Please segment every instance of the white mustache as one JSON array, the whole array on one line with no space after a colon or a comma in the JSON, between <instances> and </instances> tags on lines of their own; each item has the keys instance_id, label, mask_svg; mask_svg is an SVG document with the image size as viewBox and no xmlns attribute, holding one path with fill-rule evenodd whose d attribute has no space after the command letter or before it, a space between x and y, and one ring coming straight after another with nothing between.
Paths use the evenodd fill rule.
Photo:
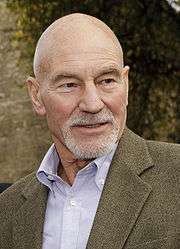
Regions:
<instances>
[{"instance_id":1,"label":"white mustache","mask_svg":"<svg viewBox=\"0 0 180 249\"><path fill-rule=\"evenodd\" d=\"M85 113L73 114L72 115L68 122L68 126L71 127L75 126L92 125L100 124L109 122L110 123L114 123L115 121L113 114L107 109L106 109L96 114Z\"/></svg>"}]
</instances>

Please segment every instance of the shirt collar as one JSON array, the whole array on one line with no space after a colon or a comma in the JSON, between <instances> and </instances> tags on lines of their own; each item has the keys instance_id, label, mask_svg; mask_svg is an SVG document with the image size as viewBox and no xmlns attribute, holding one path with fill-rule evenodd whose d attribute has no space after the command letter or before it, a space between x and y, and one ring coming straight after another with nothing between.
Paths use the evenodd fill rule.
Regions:
<instances>
[{"instance_id":1,"label":"shirt collar","mask_svg":"<svg viewBox=\"0 0 180 249\"><path fill-rule=\"evenodd\" d=\"M101 157L97 158L92 162L95 163L97 167L97 172L95 178L96 185L97 185L100 190L102 190L104 186L108 171L112 161L112 159L116 150L118 144L116 143L113 147L110 153L107 154Z\"/></svg>"},{"instance_id":2,"label":"shirt collar","mask_svg":"<svg viewBox=\"0 0 180 249\"><path fill-rule=\"evenodd\" d=\"M37 177L39 181L48 187L52 190L52 181L55 181L54 176L57 176L57 170L59 163L59 156L57 152L56 148L54 144L53 143L47 152L41 163L39 168L36 174Z\"/></svg>"},{"instance_id":3,"label":"shirt collar","mask_svg":"<svg viewBox=\"0 0 180 249\"><path fill-rule=\"evenodd\" d=\"M57 170L59 163L60 159L58 153L54 144L52 144L42 161L36 175L37 177L40 182L48 187L53 191L52 183L58 178L59 178L57 174ZM113 147L110 153L98 158L97 158L91 162L84 168L78 172L82 174L85 173L92 172L90 171L96 169L95 180L96 184L100 191L101 190L102 190L104 185L109 168L114 154L117 147L117 142Z\"/></svg>"}]
</instances>

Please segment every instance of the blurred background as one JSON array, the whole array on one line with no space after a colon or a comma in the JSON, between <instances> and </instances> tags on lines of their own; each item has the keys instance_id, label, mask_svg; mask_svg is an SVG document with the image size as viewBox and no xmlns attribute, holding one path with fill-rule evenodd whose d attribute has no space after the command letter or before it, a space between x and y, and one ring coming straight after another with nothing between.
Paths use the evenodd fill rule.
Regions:
<instances>
[{"instance_id":1,"label":"blurred background","mask_svg":"<svg viewBox=\"0 0 180 249\"><path fill-rule=\"evenodd\" d=\"M36 43L42 32L56 19L64 15L75 12L80 12L90 14L104 21L115 33L121 42L124 52L125 64L130 65L130 85L128 115L128 127L138 134L145 138L180 143L180 81L179 83L180 73L179 69L180 61L180 1L154 0L75 0L0 0L0 182L13 182L37 168L46 151L51 143L51 139L47 127L46 122L37 117L33 111L31 105L27 92L25 81L28 75L33 75L32 66L33 56Z\"/></svg>"}]
</instances>

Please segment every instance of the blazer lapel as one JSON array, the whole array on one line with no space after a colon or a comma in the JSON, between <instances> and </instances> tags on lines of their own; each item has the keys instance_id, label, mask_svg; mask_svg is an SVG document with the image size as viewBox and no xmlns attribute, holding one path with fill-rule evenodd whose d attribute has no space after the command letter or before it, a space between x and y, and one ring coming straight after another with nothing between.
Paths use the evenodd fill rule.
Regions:
<instances>
[{"instance_id":1,"label":"blazer lapel","mask_svg":"<svg viewBox=\"0 0 180 249\"><path fill-rule=\"evenodd\" d=\"M22 196L23 200L23 203L21 207L18 211L16 217L14 217L13 224L13 237L14 249L27 249L31 248L36 249L42 249L42 241L43 225L44 221L46 204L47 196L47 189L37 181L38 180L34 177L32 181L23 192Z\"/></svg>"},{"instance_id":2,"label":"blazer lapel","mask_svg":"<svg viewBox=\"0 0 180 249\"><path fill-rule=\"evenodd\" d=\"M151 191L151 187L138 176L145 170L154 165L148 151L145 140L142 139L126 129L122 137L117 149L111 165L103 191L89 239L87 249L101 248L106 249L112 248L115 249L122 249L127 239L130 234L135 223Z\"/></svg>"}]
</instances>

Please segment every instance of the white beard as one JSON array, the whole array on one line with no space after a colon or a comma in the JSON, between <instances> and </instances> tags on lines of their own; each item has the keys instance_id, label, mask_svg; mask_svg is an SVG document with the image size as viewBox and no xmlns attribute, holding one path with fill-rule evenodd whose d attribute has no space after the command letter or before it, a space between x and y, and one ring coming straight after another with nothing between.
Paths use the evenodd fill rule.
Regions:
<instances>
[{"instance_id":1,"label":"white beard","mask_svg":"<svg viewBox=\"0 0 180 249\"><path fill-rule=\"evenodd\" d=\"M74 154L76 158L81 159L91 159L95 158L100 157L111 152L115 143L117 142L119 134L119 130L120 128L112 113L108 108L104 109L100 112L96 114L88 114L84 113L80 114L72 114L72 115L66 124L62 129L62 133L66 147ZM82 139L80 138L75 138L72 133L72 129L71 131L73 125L85 125L99 123L101 122L107 122L111 123L111 129L107 129L109 130L104 134L96 137L90 137Z\"/></svg>"}]
</instances>

